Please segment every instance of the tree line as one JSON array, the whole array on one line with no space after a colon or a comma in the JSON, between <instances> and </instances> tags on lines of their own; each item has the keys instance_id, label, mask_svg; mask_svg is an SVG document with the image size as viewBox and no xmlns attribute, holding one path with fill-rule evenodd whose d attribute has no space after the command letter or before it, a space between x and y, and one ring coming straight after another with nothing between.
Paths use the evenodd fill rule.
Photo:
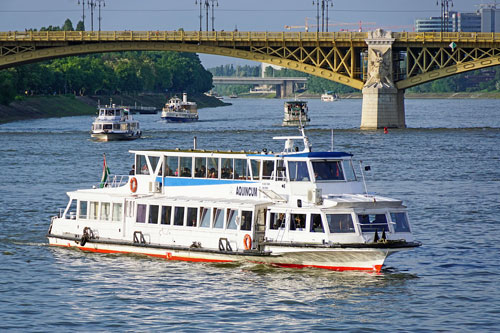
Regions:
<instances>
[{"instance_id":1,"label":"tree line","mask_svg":"<svg viewBox=\"0 0 500 333\"><path fill-rule=\"evenodd\" d=\"M16 99L26 95L69 94L81 95L120 94L132 94L141 92L172 93L186 92L191 93L200 93L208 91L212 88L212 74L203 67L197 54L192 53L139 51L131 51L68 57L43 62L19 66L0 71L0 103L7 104ZM73 30L71 20L67 20L62 27L44 27L40 30Z\"/></svg>"}]
</instances>

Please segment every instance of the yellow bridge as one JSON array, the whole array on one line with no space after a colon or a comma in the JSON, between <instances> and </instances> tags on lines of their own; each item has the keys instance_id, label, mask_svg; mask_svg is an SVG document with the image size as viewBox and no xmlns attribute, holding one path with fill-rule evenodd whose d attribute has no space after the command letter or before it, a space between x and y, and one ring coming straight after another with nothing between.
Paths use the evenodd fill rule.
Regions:
<instances>
[{"instance_id":1,"label":"yellow bridge","mask_svg":"<svg viewBox=\"0 0 500 333\"><path fill-rule=\"evenodd\" d=\"M150 51L175 51L212 54L240 58L277 65L304 72L362 90L364 94L362 128L404 127L404 89L440 78L464 72L500 64L500 33L432 33L390 32L378 30L373 32L232 32L216 31L212 32L186 31L112 31L90 32L86 31L16 32L0 32L0 69L54 58L93 53L139 50Z\"/></svg>"}]
</instances>

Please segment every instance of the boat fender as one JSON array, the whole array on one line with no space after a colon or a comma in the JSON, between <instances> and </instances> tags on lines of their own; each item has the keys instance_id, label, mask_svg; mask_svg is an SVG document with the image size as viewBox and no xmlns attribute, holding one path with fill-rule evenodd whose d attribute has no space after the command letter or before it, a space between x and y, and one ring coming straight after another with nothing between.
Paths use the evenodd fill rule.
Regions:
<instances>
[{"instance_id":1,"label":"boat fender","mask_svg":"<svg viewBox=\"0 0 500 333\"><path fill-rule=\"evenodd\" d=\"M250 250L252 246L252 240L250 235L248 234L247 233L244 237L244 246L245 250Z\"/></svg>"},{"instance_id":2,"label":"boat fender","mask_svg":"<svg viewBox=\"0 0 500 333\"><path fill-rule=\"evenodd\" d=\"M134 177L132 177L130 181L130 189L134 194L137 190L137 185L138 187L137 179Z\"/></svg>"},{"instance_id":3,"label":"boat fender","mask_svg":"<svg viewBox=\"0 0 500 333\"><path fill-rule=\"evenodd\" d=\"M85 227L83 230L82 236L80 241L80 245L83 246L87 243L86 242L90 240L91 238L91 234L92 232L90 228L89 227Z\"/></svg>"}]
</instances>

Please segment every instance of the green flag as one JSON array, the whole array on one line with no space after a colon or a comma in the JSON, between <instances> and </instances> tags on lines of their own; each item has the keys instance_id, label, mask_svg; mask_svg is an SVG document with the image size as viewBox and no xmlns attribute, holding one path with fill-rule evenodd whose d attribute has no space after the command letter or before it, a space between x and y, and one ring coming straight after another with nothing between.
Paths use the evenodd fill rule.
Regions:
<instances>
[{"instance_id":1,"label":"green flag","mask_svg":"<svg viewBox=\"0 0 500 333\"><path fill-rule=\"evenodd\" d=\"M106 156L107 155L103 154L104 161L103 162L103 170L102 175L101 182L99 187L102 188L105 186L108 179L108 177L110 173L109 166L108 168L106 160Z\"/></svg>"}]
</instances>

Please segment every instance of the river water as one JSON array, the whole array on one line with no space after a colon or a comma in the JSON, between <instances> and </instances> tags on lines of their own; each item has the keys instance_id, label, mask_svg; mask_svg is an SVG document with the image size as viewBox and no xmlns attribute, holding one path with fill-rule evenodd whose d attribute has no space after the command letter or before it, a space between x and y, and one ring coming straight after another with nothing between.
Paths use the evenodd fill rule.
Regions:
<instances>
[{"instance_id":1,"label":"river water","mask_svg":"<svg viewBox=\"0 0 500 333\"><path fill-rule=\"evenodd\" d=\"M192 124L167 124L159 121L159 115L137 115L145 134L143 138L130 142L95 143L88 138L92 118L87 116L22 121L0 125L1 194L0 199L0 330L52 332L83 331L354 331L496 331L500 325L500 203L500 100L406 100L407 129L384 131L360 131L361 100L344 100L332 103L309 100L311 123L307 131L315 150L329 150L333 128L335 150L349 152L373 168L366 176L369 191L402 199L408 207L415 236L424 245L420 248L390 256L381 274L358 272L335 272L311 269L294 270L251 264L215 264L174 262L136 256L96 254L48 247L45 236L52 216L67 203L66 191L89 187L99 181L102 169L102 153L106 154L111 173L127 174L133 162L128 150L158 148L192 148L193 135L198 138L198 147L204 149L258 150L264 148L278 152L283 142L270 139L277 135L297 135L297 130L280 127L283 101L262 99L232 99L233 106L200 110L200 121Z\"/></svg>"}]
</instances>

